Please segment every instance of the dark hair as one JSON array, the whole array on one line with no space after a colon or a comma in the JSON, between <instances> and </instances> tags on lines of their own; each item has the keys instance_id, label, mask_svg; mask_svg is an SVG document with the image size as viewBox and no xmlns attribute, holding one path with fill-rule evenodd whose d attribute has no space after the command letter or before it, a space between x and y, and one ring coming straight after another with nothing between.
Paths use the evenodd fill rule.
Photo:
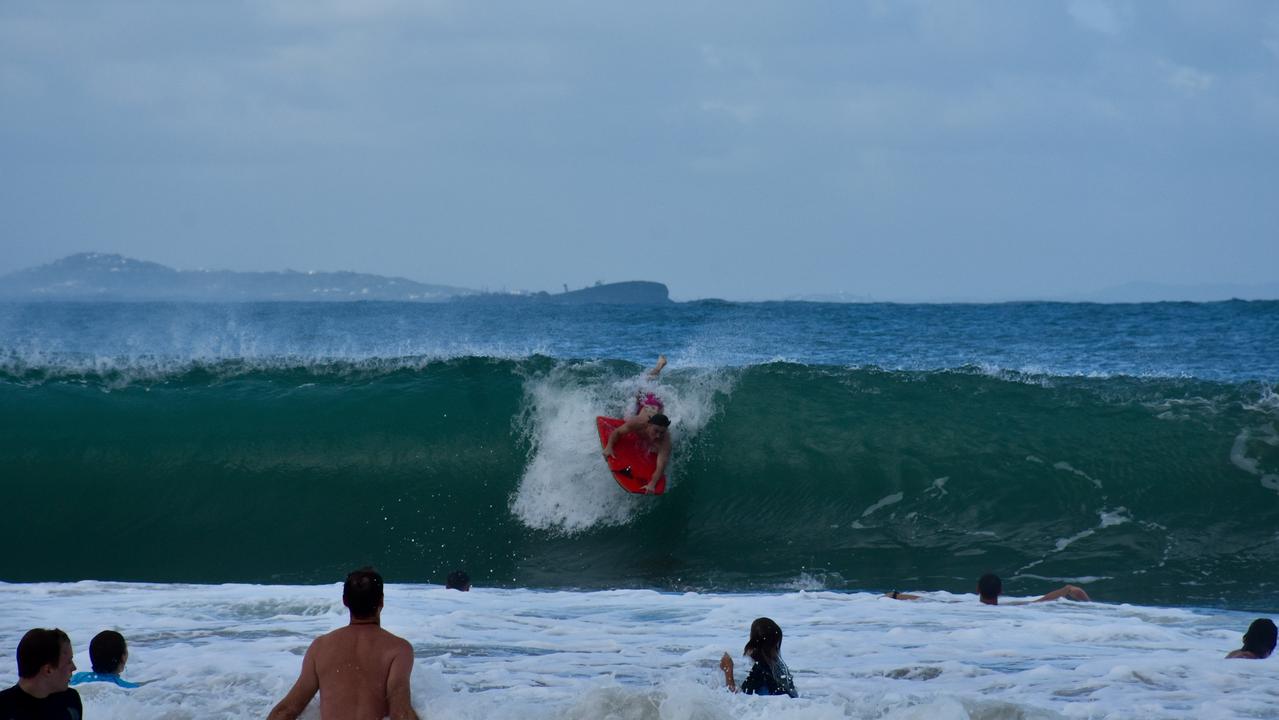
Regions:
<instances>
[{"instance_id":1,"label":"dark hair","mask_svg":"<svg viewBox=\"0 0 1279 720\"><path fill-rule=\"evenodd\" d=\"M780 647L783 636L781 628L771 618L762 617L755 620L751 625L750 638L744 648L743 653L758 662L764 662L769 665L775 664L780 656Z\"/></svg>"},{"instance_id":2,"label":"dark hair","mask_svg":"<svg viewBox=\"0 0 1279 720\"><path fill-rule=\"evenodd\" d=\"M649 418L648 423L652 425L656 425L662 427L669 427L671 423L670 419L664 414L660 413L656 413Z\"/></svg>"},{"instance_id":3,"label":"dark hair","mask_svg":"<svg viewBox=\"0 0 1279 720\"><path fill-rule=\"evenodd\" d=\"M980 577L977 584L979 595L983 598L997 598L1002 592L1002 582L998 576L993 573L986 573Z\"/></svg>"},{"instance_id":4,"label":"dark hair","mask_svg":"<svg viewBox=\"0 0 1279 720\"><path fill-rule=\"evenodd\" d=\"M462 591L469 591L471 584L470 576L463 570L455 570L447 575L446 584L446 589L454 589Z\"/></svg>"},{"instance_id":5,"label":"dark hair","mask_svg":"<svg viewBox=\"0 0 1279 720\"><path fill-rule=\"evenodd\" d=\"M383 578L374 568L367 566L349 573L346 579L343 591L343 603L350 611L352 616L358 618L366 618L374 616L383 602Z\"/></svg>"},{"instance_id":6,"label":"dark hair","mask_svg":"<svg viewBox=\"0 0 1279 720\"><path fill-rule=\"evenodd\" d=\"M1244 636L1242 650L1249 652L1260 658L1268 657L1273 651L1276 645L1277 631L1275 623L1267 618L1260 618L1252 622Z\"/></svg>"},{"instance_id":7,"label":"dark hair","mask_svg":"<svg viewBox=\"0 0 1279 720\"><path fill-rule=\"evenodd\" d=\"M120 672L122 663L127 652L127 647L125 639L122 634L113 630L105 630L94 636L90 643L89 652L93 671L102 674L115 674Z\"/></svg>"},{"instance_id":8,"label":"dark hair","mask_svg":"<svg viewBox=\"0 0 1279 720\"><path fill-rule=\"evenodd\" d=\"M34 678L44 666L52 664L56 666L60 661L63 645L70 645L69 636L63 631L56 628L52 629L34 628L25 633L18 645L16 654L19 678Z\"/></svg>"}]
</instances>

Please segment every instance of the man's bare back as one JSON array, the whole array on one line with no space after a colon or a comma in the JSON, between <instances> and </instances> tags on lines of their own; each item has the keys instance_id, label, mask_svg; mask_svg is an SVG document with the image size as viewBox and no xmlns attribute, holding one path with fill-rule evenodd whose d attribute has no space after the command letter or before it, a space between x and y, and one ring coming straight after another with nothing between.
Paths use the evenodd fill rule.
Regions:
<instances>
[{"instance_id":1,"label":"man's bare back","mask_svg":"<svg viewBox=\"0 0 1279 720\"><path fill-rule=\"evenodd\" d=\"M381 628L379 624L382 607L382 578L371 567L351 572L344 587L343 601L351 611L350 624L315 639L305 654L300 675L291 690L270 713L267 720L292 720L301 715L318 690L320 694L320 718L331 720L419 720L411 704L410 677L414 658L411 645L405 640Z\"/></svg>"},{"instance_id":2,"label":"man's bare back","mask_svg":"<svg viewBox=\"0 0 1279 720\"><path fill-rule=\"evenodd\" d=\"M411 705L409 679L413 661L412 647L408 642L382 629L377 624L357 622L317 638L304 656L301 674L295 686L270 715L267 720L286 720L297 717L319 690L322 718L346 720L418 719Z\"/></svg>"}]
</instances>

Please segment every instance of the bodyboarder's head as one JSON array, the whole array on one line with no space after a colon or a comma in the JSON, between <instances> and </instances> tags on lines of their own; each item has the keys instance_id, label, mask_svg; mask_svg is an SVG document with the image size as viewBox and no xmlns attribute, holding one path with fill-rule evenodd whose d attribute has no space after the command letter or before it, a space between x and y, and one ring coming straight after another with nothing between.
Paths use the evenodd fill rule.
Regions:
<instances>
[{"instance_id":1,"label":"bodyboarder's head","mask_svg":"<svg viewBox=\"0 0 1279 720\"><path fill-rule=\"evenodd\" d=\"M667 416L661 413L656 413L650 417L644 427L644 436L651 442L660 442L668 433L671 422Z\"/></svg>"}]
</instances>

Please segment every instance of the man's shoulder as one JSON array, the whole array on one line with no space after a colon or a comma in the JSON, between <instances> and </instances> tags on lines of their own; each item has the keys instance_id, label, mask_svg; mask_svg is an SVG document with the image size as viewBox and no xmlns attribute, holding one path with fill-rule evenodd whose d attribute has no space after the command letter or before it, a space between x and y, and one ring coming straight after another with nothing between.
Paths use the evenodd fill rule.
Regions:
<instances>
[{"instance_id":1,"label":"man's shoulder","mask_svg":"<svg viewBox=\"0 0 1279 720\"><path fill-rule=\"evenodd\" d=\"M318 637L312 643L312 647L321 650L331 642L342 646L348 637L356 637L358 633L367 640L372 640L375 645L384 648L395 647L396 649L405 648L411 649L411 644L406 640L380 627L375 628L358 628L348 625L336 629ZM375 631L371 636L367 633L371 629Z\"/></svg>"},{"instance_id":2,"label":"man's shoulder","mask_svg":"<svg viewBox=\"0 0 1279 720\"><path fill-rule=\"evenodd\" d=\"M49 696L50 699L57 698L57 700L63 707L73 707L77 709L82 709L82 704L81 697L76 689L72 688L71 688Z\"/></svg>"},{"instance_id":3,"label":"man's shoulder","mask_svg":"<svg viewBox=\"0 0 1279 720\"><path fill-rule=\"evenodd\" d=\"M407 640L385 629L381 629L379 636L379 640L384 646L398 650L402 650L406 649L411 651L412 647L411 643Z\"/></svg>"},{"instance_id":4,"label":"man's shoulder","mask_svg":"<svg viewBox=\"0 0 1279 720\"><path fill-rule=\"evenodd\" d=\"M16 684L0 692L0 711L7 711L15 709L32 708L32 703L36 703L40 706L46 706L74 708L78 711L82 710L82 704L79 692L71 688L48 696L42 700L37 700L23 690L20 685Z\"/></svg>"}]
</instances>

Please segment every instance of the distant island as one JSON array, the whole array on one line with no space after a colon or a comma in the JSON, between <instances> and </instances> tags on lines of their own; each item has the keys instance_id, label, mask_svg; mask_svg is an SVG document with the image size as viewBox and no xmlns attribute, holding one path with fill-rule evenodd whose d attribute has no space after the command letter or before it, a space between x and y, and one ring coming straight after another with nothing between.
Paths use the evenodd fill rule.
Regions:
<instances>
[{"instance_id":1,"label":"distant island","mask_svg":"<svg viewBox=\"0 0 1279 720\"><path fill-rule=\"evenodd\" d=\"M459 287L423 283L403 278L351 272L243 272L224 270L179 270L157 263L104 253L78 253L44 265L0 276L0 300L45 301L194 301L198 302L311 301L371 301L519 303L526 302L576 304L599 303L654 304L671 303L666 285L644 281L603 284L557 294L538 292L490 293Z\"/></svg>"},{"instance_id":2,"label":"distant island","mask_svg":"<svg viewBox=\"0 0 1279 720\"><path fill-rule=\"evenodd\" d=\"M460 301L471 303L538 303L576 305L589 304L622 304L655 305L672 303L667 286L661 283L649 281L627 281L614 283L599 283L590 287L553 294L545 292L529 293L482 293L456 298Z\"/></svg>"},{"instance_id":3,"label":"distant island","mask_svg":"<svg viewBox=\"0 0 1279 720\"><path fill-rule=\"evenodd\" d=\"M39 266L0 276L0 301L94 301L117 302L173 301L192 302L302 302L333 301L452 302L507 305L539 304L558 305L610 304L661 305L673 303L666 284L651 281L597 282L593 286L553 293L522 290L492 292L386 276L345 271L333 272L244 272L224 270L179 270L157 263L106 253L79 253ZM901 298L893 300L848 292L798 294L778 301L835 304L866 303L949 304L1024 302L1104 303L1213 302L1232 300L1266 300L1279 298L1279 283L1256 285L1203 285L1185 286L1150 283L1131 283L1098 291L1061 296L999 298L961 297ZM705 298L694 303L764 302L768 299L730 301Z\"/></svg>"}]
</instances>

